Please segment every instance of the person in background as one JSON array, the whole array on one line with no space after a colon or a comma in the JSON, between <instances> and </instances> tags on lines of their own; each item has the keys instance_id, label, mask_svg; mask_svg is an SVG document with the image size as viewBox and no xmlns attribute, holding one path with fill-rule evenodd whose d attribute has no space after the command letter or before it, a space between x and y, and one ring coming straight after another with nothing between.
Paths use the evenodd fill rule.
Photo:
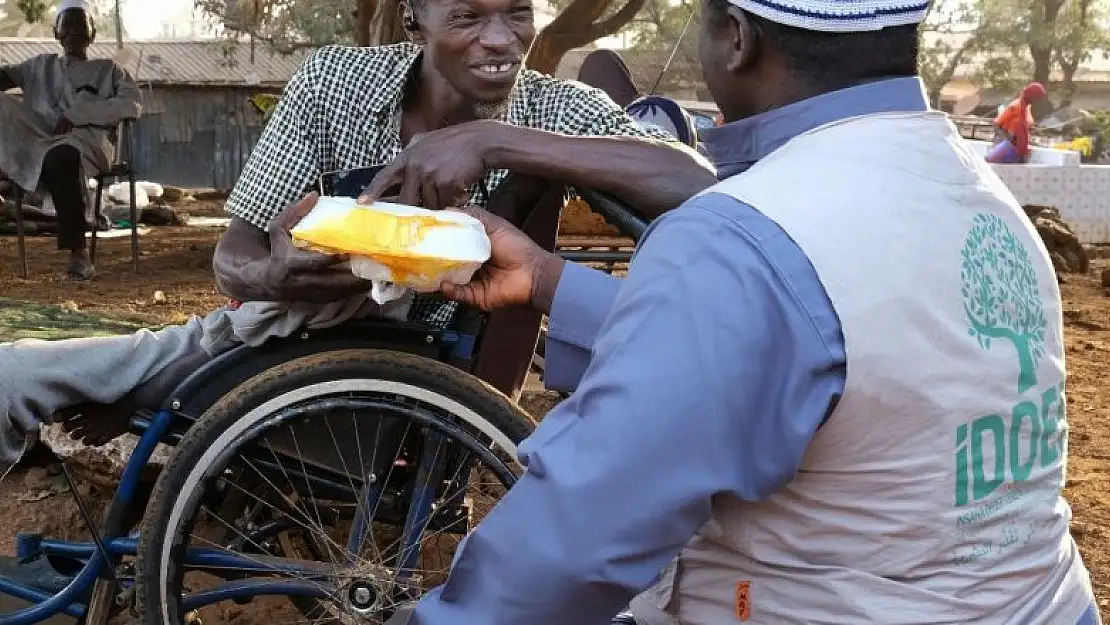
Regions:
<instances>
[{"instance_id":1,"label":"person in background","mask_svg":"<svg viewBox=\"0 0 1110 625\"><path fill-rule=\"evenodd\" d=\"M87 0L64 0L57 8L54 31L64 54L42 54L19 64L0 67L0 91L22 88L22 102L0 92L0 171L23 190L32 191L41 188L50 195L57 214L58 228L58 249L69 252L68 277L87 281L95 272L86 248L85 234L88 216L86 179L109 168L115 152L116 129L123 119L136 119L141 111L141 92L125 71L110 59L89 59L88 50L97 35L90 4Z\"/></svg>"},{"instance_id":2,"label":"person in background","mask_svg":"<svg viewBox=\"0 0 1110 625\"><path fill-rule=\"evenodd\" d=\"M623 108L627 106L639 97L639 91L624 59L614 50L600 49L592 52L586 56L578 73L578 81L590 86L604 91L615 103Z\"/></svg>"},{"instance_id":3,"label":"person in background","mask_svg":"<svg viewBox=\"0 0 1110 625\"><path fill-rule=\"evenodd\" d=\"M626 107L626 112L635 120L642 125L656 127L675 137L680 142L694 149L698 149L698 136L696 128L690 114L675 101L667 97L656 95L648 95L635 100Z\"/></svg>"},{"instance_id":4,"label":"person in background","mask_svg":"<svg viewBox=\"0 0 1110 625\"><path fill-rule=\"evenodd\" d=\"M688 113L675 101L664 96L652 94L642 96L624 59L615 51L604 49L589 53L584 60L578 75L578 81L603 91L617 104L622 107L642 127L651 127L664 131L680 142L694 149L698 149L698 137L693 121Z\"/></svg>"},{"instance_id":5,"label":"person in background","mask_svg":"<svg viewBox=\"0 0 1110 625\"><path fill-rule=\"evenodd\" d=\"M1028 85L1020 92L1019 97L1006 106L994 120L998 133L998 139L988 154L987 161L994 163L1025 163L1031 154L1030 140L1031 132L1035 122L1032 112L1032 104L1047 98L1045 87L1036 81Z\"/></svg>"}]
</instances>

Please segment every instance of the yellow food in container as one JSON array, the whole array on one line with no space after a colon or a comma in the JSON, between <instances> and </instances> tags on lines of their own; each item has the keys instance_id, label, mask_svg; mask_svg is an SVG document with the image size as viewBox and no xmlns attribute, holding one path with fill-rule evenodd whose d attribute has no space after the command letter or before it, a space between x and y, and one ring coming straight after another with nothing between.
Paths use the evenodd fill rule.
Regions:
<instances>
[{"instance_id":1,"label":"yellow food in container","mask_svg":"<svg viewBox=\"0 0 1110 625\"><path fill-rule=\"evenodd\" d=\"M290 231L294 242L299 247L330 253L342 253L351 255L351 269L354 274L374 282L374 299L380 303L394 299L408 289L423 292L436 291L444 281L464 285L490 256L490 242L481 223L469 215L452 211L433 211L404 205L379 202L366 206L351 198L326 196Z\"/></svg>"}]
</instances>

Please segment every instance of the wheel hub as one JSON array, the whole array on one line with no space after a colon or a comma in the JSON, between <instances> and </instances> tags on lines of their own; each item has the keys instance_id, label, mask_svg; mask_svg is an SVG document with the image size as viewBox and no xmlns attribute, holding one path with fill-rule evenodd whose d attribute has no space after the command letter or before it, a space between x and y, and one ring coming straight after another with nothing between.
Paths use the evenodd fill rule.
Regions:
<instances>
[{"instance_id":1,"label":"wheel hub","mask_svg":"<svg viewBox=\"0 0 1110 625\"><path fill-rule=\"evenodd\" d=\"M344 593L344 603L349 614L365 617L373 616L382 610L382 595L378 588L373 583L362 580L358 580L349 584Z\"/></svg>"},{"instance_id":2,"label":"wheel hub","mask_svg":"<svg viewBox=\"0 0 1110 625\"><path fill-rule=\"evenodd\" d=\"M398 605L415 600L420 596L420 576L402 581L393 579L393 574L383 574L379 567L367 566L357 574L345 580L339 587L332 601L324 604L331 616L345 625L360 625L383 622Z\"/></svg>"}]
</instances>

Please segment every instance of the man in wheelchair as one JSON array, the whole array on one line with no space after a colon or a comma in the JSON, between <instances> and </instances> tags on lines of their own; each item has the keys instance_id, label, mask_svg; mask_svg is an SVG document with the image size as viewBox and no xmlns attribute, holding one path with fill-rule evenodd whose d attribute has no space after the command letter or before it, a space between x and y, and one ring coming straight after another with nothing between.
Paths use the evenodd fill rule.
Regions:
<instances>
[{"instance_id":1,"label":"man in wheelchair","mask_svg":"<svg viewBox=\"0 0 1110 625\"><path fill-rule=\"evenodd\" d=\"M313 53L291 80L226 204L233 219L213 258L218 286L237 302L184 325L122 337L79 339L58 342L24 341L0 346L5 365L0 371L0 461L14 462L41 421L55 418L88 444L101 444L124 432L131 414L159 403L178 381L221 352L240 344L256 345L303 330L331 327L362 316L376 314L434 323L443 316L444 304L403 302L380 311L367 298L369 284L354 277L339 258L299 251L290 244L287 230L312 204L301 199L331 172L389 165L373 182L375 195L399 184L400 201L436 209L469 203L491 207L552 248L565 184L600 189L654 214L674 207L716 179L708 162L661 130L641 127L599 90L522 69L523 58L536 34L529 0L420 0L405 8L405 25L413 42L374 48L327 46ZM508 312L500 331L509 352L500 371L491 371L486 380L511 395L518 387L535 341L535 319L513 320ZM558 181L550 193L548 184L501 185L509 172Z\"/></svg>"}]
</instances>

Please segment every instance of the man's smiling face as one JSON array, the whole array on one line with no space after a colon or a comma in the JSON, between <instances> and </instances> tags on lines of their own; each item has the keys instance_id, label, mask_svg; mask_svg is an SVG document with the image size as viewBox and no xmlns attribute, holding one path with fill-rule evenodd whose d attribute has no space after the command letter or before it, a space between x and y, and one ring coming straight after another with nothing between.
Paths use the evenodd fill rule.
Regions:
<instances>
[{"instance_id":1,"label":"man's smiling face","mask_svg":"<svg viewBox=\"0 0 1110 625\"><path fill-rule=\"evenodd\" d=\"M474 103L475 110L483 117L495 117L504 112L522 66L524 57L536 36L532 0L423 0L416 8L415 14L426 57L436 71L461 95Z\"/></svg>"}]
</instances>

